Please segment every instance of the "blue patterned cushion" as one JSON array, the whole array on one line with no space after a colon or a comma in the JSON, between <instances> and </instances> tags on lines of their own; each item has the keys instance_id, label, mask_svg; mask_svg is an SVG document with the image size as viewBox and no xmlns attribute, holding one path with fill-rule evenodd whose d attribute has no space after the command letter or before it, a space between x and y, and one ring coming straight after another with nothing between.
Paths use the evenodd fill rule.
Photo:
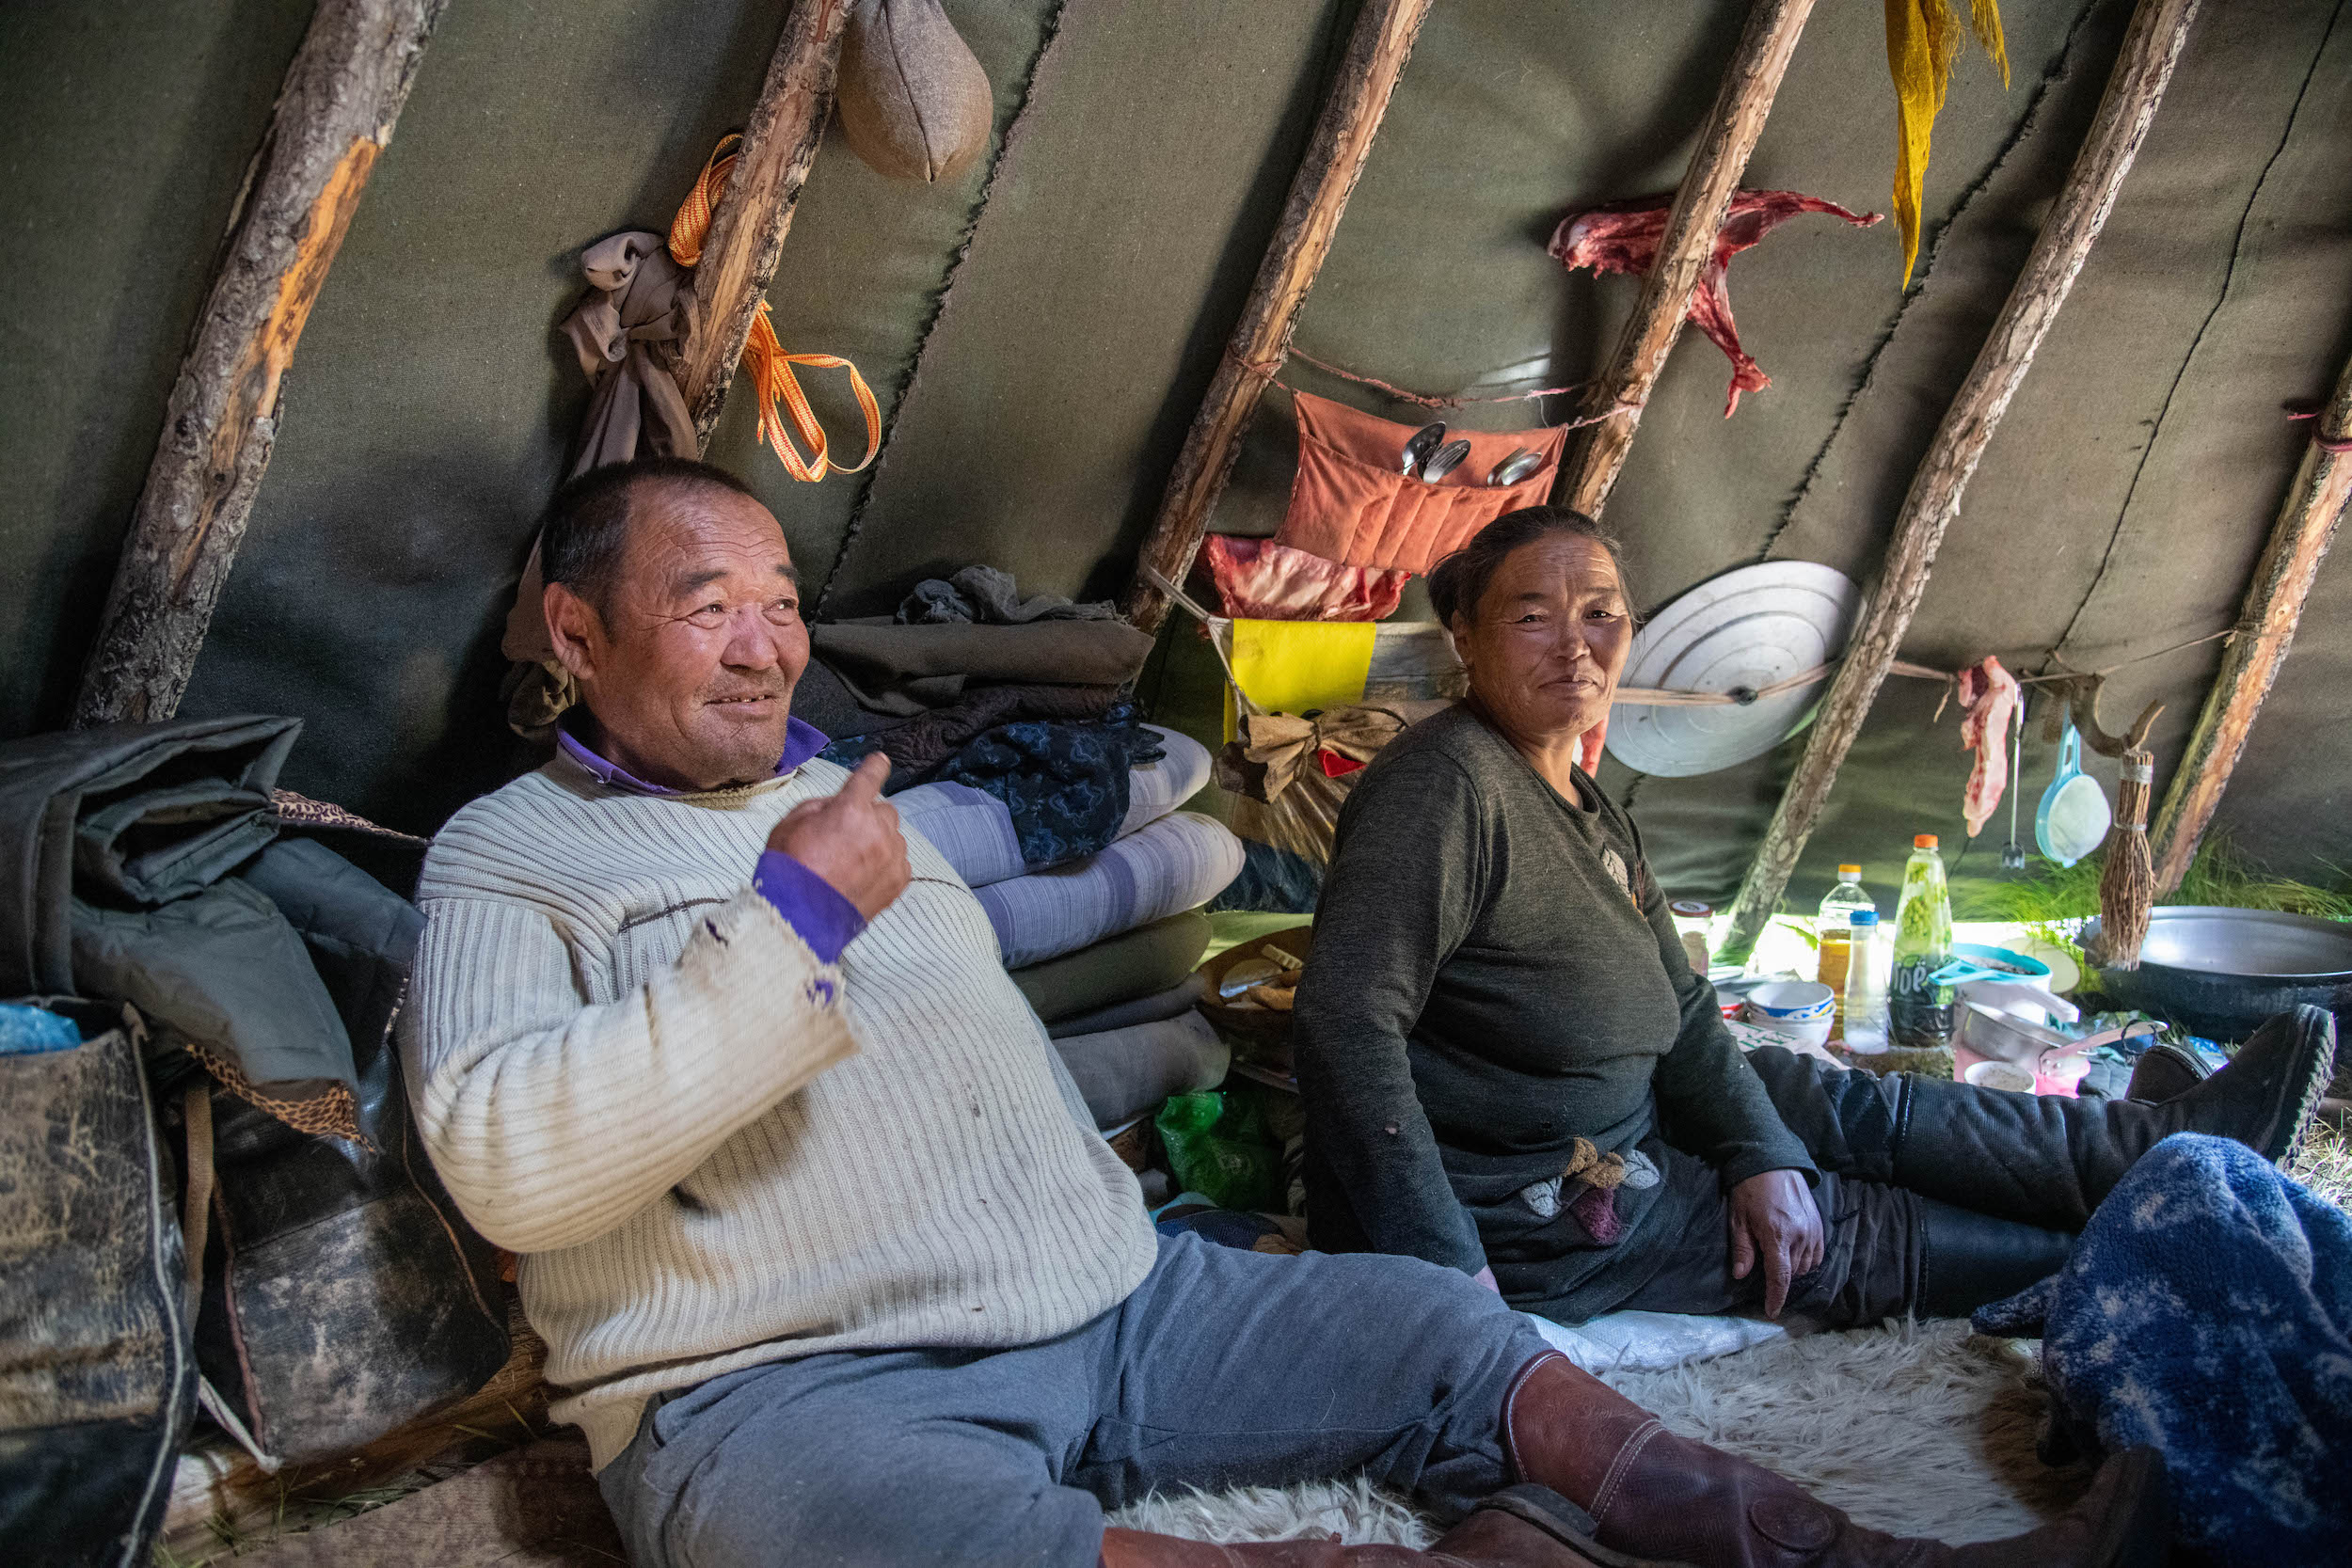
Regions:
<instances>
[{"instance_id":1,"label":"blue patterned cushion","mask_svg":"<svg viewBox=\"0 0 2352 1568\"><path fill-rule=\"evenodd\" d=\"M1025 874L1027 869L1009 807L994 796L968 784L943 781L910 788L889 798L905 827L918 832L943 852L968 886L977 888ZM1124 838L1164 816L1207 784L1212 763L1208 750L1193 738L1161 726L1144 725L1160 741L1161 756L1130 768L1129 804L1118 834Z\"/></svg>"}]
</instances>

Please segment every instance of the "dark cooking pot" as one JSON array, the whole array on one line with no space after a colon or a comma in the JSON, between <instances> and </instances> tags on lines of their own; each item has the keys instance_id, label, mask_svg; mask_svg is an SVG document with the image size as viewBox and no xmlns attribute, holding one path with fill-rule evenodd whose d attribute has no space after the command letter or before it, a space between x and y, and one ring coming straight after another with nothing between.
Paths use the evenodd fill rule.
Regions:
<instances>
[{"instance_id":1,"label":"dark cooking pot","mask_svg":"<svg viewBox=\"0 0 2352 1568\"><path fill-rule=\"evenodd\" d=\"M2155 908L2137 970L2099 969L2098 989L2115 1004L2178 1022L2199 1036L2221 1041L2240 1040L2276 1013L2305 1004L2325 1006L2352 1022L2352 925L2284 912L2201 906ZM2092 920L2083 933L2084 947L2094 950L2100 922Z\"/></svg>"}]
</instances>

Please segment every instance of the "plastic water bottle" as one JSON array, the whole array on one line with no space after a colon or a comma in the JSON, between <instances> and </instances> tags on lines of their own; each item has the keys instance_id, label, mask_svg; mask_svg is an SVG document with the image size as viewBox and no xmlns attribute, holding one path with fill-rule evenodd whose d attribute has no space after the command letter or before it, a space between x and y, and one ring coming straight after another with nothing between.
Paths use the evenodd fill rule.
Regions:
<instances>
[{"instance_id":1,"label":"plastic water bottle","mask_svg":"<svg viewBox=\"0 0 2352 1568\"><path fill-rule=\"evenodd\" d=\"M1851 912L1848 942L1851 960L1841 992L1840 1010L1844 1022L1844 1047L1850 1053L1860 1056L1886 1052L1889 1042L1886 986L1878 962L1879 919L1875 910L1864 909Z\"/></svg>"},{"instance_id":2,"label":"plastic water bottle","mask_svg":"<svg viewBox=\"0 0 2352 1568\"><path fill-rule=\"evenodd\" d=\"M1895 1043L1917 1050L1949 1045L1956 1022L1951 987L1933 983L1930 977L1953 958L1953 931L1946 872L1933 834L1919 834L1907 863L1897 917L1889 996L1889 1025Z\"/></svg>"},{"instance_id":3,"label":"plastic water bottle","mask_svg":"<svg viewBox=\"0 0 2352 1568\"><path fill-rule=\"evenodd\" d=\"M1850 916L1858 911L1876 913L1875 905L1859 882L1860 865L1841 864L1836 867L1839 880L1820 904L1815 928L1819 959L1817 980L1830 987L1838 998L1836 1022L1842 1027L1844 1017L1843 999L1849 967Z\"/></svg>"}]
</instances>

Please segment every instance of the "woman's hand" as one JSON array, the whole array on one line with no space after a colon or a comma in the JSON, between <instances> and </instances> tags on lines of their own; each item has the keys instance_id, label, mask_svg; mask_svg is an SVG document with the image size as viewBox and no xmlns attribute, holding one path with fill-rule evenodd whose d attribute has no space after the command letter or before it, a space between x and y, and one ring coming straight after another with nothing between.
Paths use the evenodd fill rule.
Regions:
<instances>
[{"instance_id":1,"label":"woman's hand","mask_svg":"<svg viewBox=\"0 0 2352 1568\"><path fill-rule=\"evenodd\" d=\"M1727 1202L1734 1278L1748 1278L1760 1256L1766 1271L1765 1313L1775 1319L1783 1308L1791 1280L1820 1265L1826 1250L1820 1215L1808 1184L1798 1172L1784 1169L1765 1172L1742 1180L1732 1189Z\"/></svg>"}]
</instances>

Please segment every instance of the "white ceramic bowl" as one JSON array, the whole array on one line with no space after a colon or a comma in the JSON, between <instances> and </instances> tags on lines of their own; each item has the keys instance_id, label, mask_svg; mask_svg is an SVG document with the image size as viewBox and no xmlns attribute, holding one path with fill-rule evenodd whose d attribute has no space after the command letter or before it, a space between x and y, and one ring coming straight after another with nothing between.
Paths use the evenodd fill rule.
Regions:
<instances>
[{"instance_id":1,"label":"white ceramic bowl","mask_svg":"<svg viewBox=\"0 0 2352 1568\"><path fill-rule=\"evenodd\" d=\"M1749 1022L1755 1027L1816 1047L1825 1047L1830 1036L1834 1020L1828 1016L1806 1020L1773 1018L1754 1010L1752 1006Z\"/></svg>"},{"instance_id":2,"label":"white ceramic bowl","mask_svg":"<svg viewBox=\"0 0 2352 1568\"><path fill-rule=\"evenodd\" d=\"M1751 1014L1757 1019L1809 1020L1829 1018L1835 1010L1836 994L1829 986L1816 982L1786 981L1769 983L1756 988L1747 996Z\"/></svg>"}]
</instances>

